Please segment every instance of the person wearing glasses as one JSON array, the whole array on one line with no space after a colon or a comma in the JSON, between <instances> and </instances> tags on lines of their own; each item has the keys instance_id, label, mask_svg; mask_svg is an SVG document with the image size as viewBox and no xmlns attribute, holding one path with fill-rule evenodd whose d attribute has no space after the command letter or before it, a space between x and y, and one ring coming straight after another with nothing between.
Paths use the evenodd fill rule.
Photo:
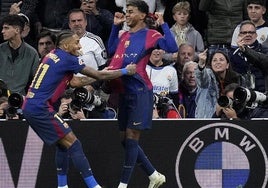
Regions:
<instances>
[{"instance_id":1,"label":"person wearing glasses","mask_svg":"<svg viewBox=\"0 0 268 188\"><path fill-rule=\"evenodd\" d=\"M268 23L264 18L264 16L266 12L266 6L265 8L266 1L264 0L248 0L247 3L247 13L250 20L255 26L256 27L257 37L258 42L267 46L268 46ZM235 29L233 33L231 45L232 48L237 48L237 42L239 33L240 23Z\"/></svg>"},{"instance_id":2,"label":"person wearing glasses","mask_svg":"<svg viewBox=\"0 0 268 188\"><path fill-rule=\"evenodd\" d=\"M236 48L238 49L232 49L232 53L230 55L231 64L233 69L237 72L243 75L245 79L245 86L250 89L253 89L262 92L266 91L265 90L264 75L264 70L253 64L252 59L247 57L244 52L241 48ZM242 42L243 44L244 45L259 53L268 54L268 47L265 46L258 42L257 38L258 34L257 35L255 24L250 21L251 20L246 20L241 23L239 31L238 41Z\"/></svg>"}]
</instances>

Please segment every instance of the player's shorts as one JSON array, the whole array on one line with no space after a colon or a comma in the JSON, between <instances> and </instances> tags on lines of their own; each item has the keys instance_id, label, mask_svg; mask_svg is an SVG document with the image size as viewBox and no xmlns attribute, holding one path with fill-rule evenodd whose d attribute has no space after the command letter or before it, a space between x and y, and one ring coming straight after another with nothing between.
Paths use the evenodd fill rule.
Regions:
<instances>
[{"instance_id":1,"label":"player's shorts","mask_svg":"<svg viewBox=\"0 0 268 188\"><path fill-rule=\"evenodd\" d=\"M152 89L148 91L132 94L120 94L119 99L119 106L118 115L119 129L120 131L124 131L127 129L125 128L142 130L147 129L151 129L152 125L153 102L153 94Z\"/></svg>"},{"instance_id":2,"label":"player's shorts","mask_svg":"<svg viewBox=\"0 0 268 188\"><path fill-rule=\"evenodd\" d=\"M57 113L45 112L39 114L35 114L27 112L28 111L23 111L23 115L26 120L32 128L37 134L45 143L50 145L53 144L70 132L72 131L68 124L60 117Z\"/></svg>"}]
</instances>

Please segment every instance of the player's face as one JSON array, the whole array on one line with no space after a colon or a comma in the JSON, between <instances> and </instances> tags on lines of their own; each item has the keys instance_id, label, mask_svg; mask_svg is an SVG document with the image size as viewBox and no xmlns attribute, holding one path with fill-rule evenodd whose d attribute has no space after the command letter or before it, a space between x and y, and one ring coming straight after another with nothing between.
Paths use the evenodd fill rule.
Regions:
<instances>
[{"instance_id":1,"label":"player's face","mask_svg":"<svg viewBox=\"0 0 268 188\"><path fill-rule=\"evenodd\" d=\"M9 40L14 39L12 38L16 37L16 35L20 35L20 28L17 26L13 26L5 24L3 24L2 32L3 36L3 39L8 41Z\"/></svg>"},{"instance_id":2,"label":"player's face","mask_svg":"<svg viewBox=\"0 0 268 188\"><path fill-rule=\"evenodd\" d=\"M138 23L143 22L144 22L144 20L146 16L146 14L139 11L137 7L132 6L128 6L126 12L126 22L127 26L131 27L129 28L135 27Z\"/></svg>"},{"instance_id":3,"label":"player's face","mask_svg":"<svg viewBox=\"0 0 268 188\"><path fill-rule=\"evenodd\" d=\"M75 33L79 36L83 35L84 34L86 30L87 22L82 12L73 12L75 13L71 13L69 17L69 28Z\"/></svg>"},{"instance_id":4,"label":"player's face","mask_svg":"<svg viewBox=\"0 0 268 188\"><path fill-rule=\"evenodd\" d=\"M67 40L66 41L66 51L73 55L78 56L82 54L80 52L81 46L79 42L79 38L78 35L74 34L76 35L74 35Z\"/></svg>"}]
</instances>

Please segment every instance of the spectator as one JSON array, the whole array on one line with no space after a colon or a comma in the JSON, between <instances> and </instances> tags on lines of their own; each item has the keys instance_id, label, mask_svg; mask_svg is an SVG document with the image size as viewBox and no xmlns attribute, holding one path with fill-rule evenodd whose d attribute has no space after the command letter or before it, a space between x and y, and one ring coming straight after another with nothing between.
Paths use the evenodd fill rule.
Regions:
<instances>
[{"instance_id":1,"label":"spectator","mask_svg":"<svg viewBox=\"0 0 268 188\"><path fill-rule=\"evenodd\" d=\"M185 1L183 1L178 3L173 7L172 11L174 20L176 21L174 25L171 28L171 32L174 34L177 45L179 46L184 43L188 43L188 44L192 45L195 50L195 52L200 53L198 52L204 51L204 45L202 37L200 33L189 23L190 13L190 6L189 2ZM177 59L176 55L174 58Z\"/></svg>"},{"instance_id":2,"label":"spectator","mask_svg":"<svg viewBox=\"0 0 268 188\"><path fill-rule=\"evenodd\" d=\"M23 41L21 34L24 27L24 22L20 16L16 15L7 15L3 20L3 27L2 31L3 37L6 42L0 44L0 57L1 61L0 66L0 79L4 80L7 84L8 88L13 92L17 92L25 96L29 82L31 81L39 63L38 53L35 49Z\"/></svg>"},{"instance_id":3,"label":"spectator","mask_svg":"<svg viewBox=\"0 0 268 188\"><path fill-rule=\"evenodd\" d=\"M239 85L243 83L243 79L241 75L235 72L231 68L230 61L228 55L221 51L215 51L212 55L208 65L210 67L205 67L206 64L207 54L206 55L207 50L203 51L205 52L199 54L199 58L198 67L196 70L196 78L197 84L200 89L197 93L196 98L196 105L197 103L196 112L196 118L211 118L216 109L217 100L223 93L224 89L228 84L233 83L238 83Z\"/></svg>"},{"instance_id":4,"label":"spectator","mask_svg":"<svg viewBox=\"0 0 268 188\"><path fill-rule=\"evenodd\" d=\"M75 33L79 36L81 47L82 45L81 52L82 52L81 57L85 60L87 65L90 66L96 70L100 70L104 68L106 65L107 60L107 56L106 49L101 38L98 36L90 32L86 31L87 22L86 18L86 14L80 9L73 9L69 12L68 16L69 20L69 28ZM90 91L88 92L98 92L102 94L103 96L107 97L107 93L106 95L100 88L103 82L101 81L97 81L85 87ZM81 76L79 73L77 76Z\"/></svg>"},{"instance_id":5,"label":"spectator","mask_svg":"<svg viewBox=\"0 0 268 188\"><path fill-rule=\"evenodd\" d=\"M189 61L184 64L182 74L182 80L179 84L178 97L178 109L182 118L195 118L195 117L196 101L195 103L197 91L198 89L195 77L195 70L197 67L197 63L192 61Z\"/></svg>"},{"instance_id":6,"label":"spectator","mask_svg":"<svg viewBox=\"0 0 268 188\"><path fill-rule=\"evenodd\" d=\"M156 49L152 51L149 62L146 67L146 71L153 86L153 93L158 95L162 97L167 97L173 100L173 101L177 99L178 89L178 82L177 73L174 67L169 64L167 64L163 62L163 58L164 50L160 49ZM162 117L160 112L157 117L159 117L159 114L161 118L167 117L165 113ZM158 111L157 110L161 111L161 108L157 108L159 109L154 109L154 110ZM156 105L156 106L160 107L163 105L161 104Z\"/></svg>"},{"instance_id":7,"label":"spectator","mask_svg":"<svg viewBox=\"0 0 268 188\"><path fill-rule=\"evenodd\" d=\"M57 36L52 33L53 32L48 31L44 31L40 33L37 37L37 41L38 51L40 58L42 58L47 54L53 49L55 48L56 37Z\"/></svg>"},{"instance_id":8,"label":"spectator","mask_svg":"<svg viewBox=\"0 0 268 188\"><path fill-rule=\"evenodd\" d=\"M265 2L265 0L247 0L247 11L249 18L250 21L255 25L257 34L257 38L258 42L264 45L268 46L268 22L264 19L264 15L266 11ZM235 29L233 33L232 40L232 46L233 48L237 48L237 40L239 33L240 23Z\"/></svg>"},{"instance_id":9,"label":"spectator","mask_svg":"<svg viewBox=\"0 0 268 188\"><path fill-rule=\"evenodd\" d=\"M205 30L207 26L207 19L206 14L204 11L200 11L199 8L199 4L200 0L184 0L190 3L190 9L191 7L189 23L191 23L194 27L202 36L203 39L205 36ZM168 1L162 1L166 8L165 9L164 14L164 18L170 26L174 24L175 23L172 12L172 8L180 1L176 0L170 0Z\"/></svg>"},{"instance_id":10,"label":"spectator","mask_svg":"<svg viewBox=\"0 0 268 188\"><path fill-rule=\"evenodd\" d=\"M268 110L267 101L262 102L258 102L257 106L253 107L248 107L247 104L243 103L239 103L237 100L237 96L234 95L239 86L238 84L234 83L227 85L224 92L225 96L230 100L229 105L225 106L220 106L220 98L217 106L216 111L213 117L224 119L239 119L248 120L252 118L267 118L268 116Z\"/></svg>"},{"instance_id":11,"label":"spectator","mask_svg":"<svg viewBox=\"0 0 268 188\"><path fill-rule=\"evenodd\" d=\"M111 30L113 22L113 15L110 11L106 9L100 8L97 5L97 1L99 0L81 0L81 4L80 9L81 9L85 12L86 16L87 24L86 30L96 35L97 35L103 40L104 44L107 44L110 32L111 32Z\"/></svg>"},{"instance_id":12,"label":"spectator","mask_svg":"<svg viewBox=\"0 0 268 188\"><path fill-rule=\"evenodd\" d=\"M185 63L191 61L195 61L195 52L193 46L192 46L189 44L181 44L179 47L178 55L177 60L174 66L177 71L178 78L178 82L180 82L182 79L182 73L183 67Z\"/></svg>"},{"instance_id":13,"label":"spectator","mask_svg":"<svg viewBox=\"0 0 268 188\"><path fill-rule=\"evenodd\" d=\"M251 63L252 59L248 59L243 52L239 49L232 49L231 57L232 67L235 71L243 75L245 79L245 86L250 89L253 89L258 91L263 92L265 91L264 70L259 68L256 64ZM258 42L257 37L256 29L254 24L250 21L246 20L241 23L239 31L239 39L240 41L243 37L243 45L249 46L249 47L257 52L268 54L268 47L264 46Z\"/></svg>"},{"instance_id":14,"label":"spectator","mask_svg":"<svg viewBox=\"0 0 268 188\"><path fill-rule=\"evenodd\" d=\"M208 17L207 31L205 41L208 48L208 57L210 57L213 52L217 50L221 50L228 54L231 46L231 42L233 30L235 29L236 25L246 18L246 0L238 0L234 1L226 0L200 0L199 9L206 12Z\"/></svg>"},{"instance_id":15,"label":"spectator","mask_svg":"<svg viewBox=\"0 0 268 188\"><path fill-rule=\"evenodd\" d=\"M12 1L4 2L3 9L8 9L9 12L3 12L1 16L2 17L3 17L8 14L20 14L20 16L22 16L25 21L26 25L25 23L24 33L27 33L22 35L25 41L29 44L34 47L35 43L35 35L33 25L31 20L32 20L31 14L30 13L31 11L29 10L33 10L36 4L36 0L26 0L22 1L14 0L10 0ZM3 42L3 40L1 37L1 42ZM1 14L1 10L0 12Z\"/></svg>"},{"instance_id":16,"label":"spectator","mask_svg":"<svg viewBox=\"0 0 268 188\"><path fill-rule=\"evenodd\" d=\"M102 69L106 66L107 56L106 50L104 45L102 39L96 35L86 31L87 22L86 18L86 14L80 9L73 9L69 12L68 16L69 22L69 27L72 31L78 35L80 39L80 43L82 47L81 49L82 53L83 59L86 59L86 62L89 63L88 65L95 69L95 70Z\"/></svg>"},{"instance_id":17,"label":"spectator","mask_svg":"<svg viewBox=\"0 0 268 188\"><path fill-rule=\"evenodd\" d=\"M249 47L245 39L246 36L240 35L238 38L237 44L239 48L242 52L244 56L248 59L248 61L257 67L262 71L265 79L265 93L268 94L268 54L262 53L259 52Z\"/></svg>"}]
</instances>

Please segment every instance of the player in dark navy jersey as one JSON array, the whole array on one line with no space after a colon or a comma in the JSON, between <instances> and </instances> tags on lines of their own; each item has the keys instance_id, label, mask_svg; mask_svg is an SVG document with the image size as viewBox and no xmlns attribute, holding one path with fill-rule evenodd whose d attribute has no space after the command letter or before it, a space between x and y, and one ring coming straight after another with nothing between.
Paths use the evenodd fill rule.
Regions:
<instances>
[{"instance_id":1,"label":"player in dark navy jersey","mask_svg":"<svg viewBox=\"0 0 268 188\"><path fill-rule=\"evenodd\" d=\"M119 128L121 132L122 144L125 149L125 160L120 181L118 188L126 188L130 179L134 167L136 163L141 164L141 165L149 177L149 188L156 188L162 185L165 181L165 176L156 171L144 153L138 142L142 130L151 128L153 107L153 98L152 85L146 71L146 64L148 63L151 51L156 48L161 48L170 53L174 53L178 51L176 43L169 29L168 25L164 22L162 14L156 12L157 22L161 27L164 33L163 37L157 30L148 29L144 20L148 14L148 6L143 0L129 0L127 3L126 15L116 12L114 18L114 23L108 44L108 52L113 55L110 65L114 68L121 68L129 64L136 64L136 74L131 77L124 76L120 78L121 85L119 99L119 111L118 116ZM130 29L122 34L119 39L119 33L120 27L124 21Z\"/></svg>"},{"instance_id":2,"label":"player in dark navy jersey","mask_svg":"<svg viewBox=\"0 0 268 188\"><path fill-rule=\"evenodd\" d=\"M80 48L79 37L70 31L64 31L59 34L56 45L58 47L44 57L37 71L30 87L24 101L23 108L24 117L33 129L46 144L56 144L56 163L58 178L58 188L68 188L67 181L68 159L70 157L74 165L82 175L84 180L88 187L93 188L100 188L100 186L95 179L87 159L84 154L80 141L76 137L69 126L57 113L54 109L53 105L63 93L69 84L73 87L80 87L88 84L97 79L111 79L126 75L130 76L135 73L136 69L135 70L136 65L133 64L119 70L107 70L97 71L91 67L85 66L82 59L78 58ZM89 77L74 77L73 74L79 72Z\"/></svg>"}]
</instances>

